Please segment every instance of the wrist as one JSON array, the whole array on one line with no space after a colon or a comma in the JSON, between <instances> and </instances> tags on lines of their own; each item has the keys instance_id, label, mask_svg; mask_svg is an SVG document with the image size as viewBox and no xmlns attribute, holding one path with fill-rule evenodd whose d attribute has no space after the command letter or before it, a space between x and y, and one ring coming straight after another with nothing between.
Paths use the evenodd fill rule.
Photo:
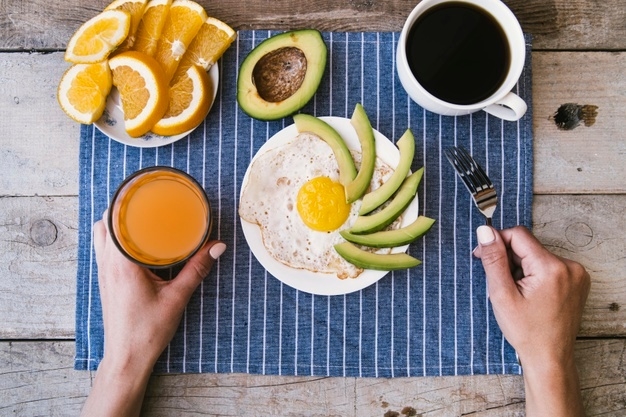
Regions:
<instances>
[{"instance_id":1,"label":"wrist","mask_svg":"<svg viewBox=\"0 0 626 417\"><path fill-rule=\"evenodd\" d=\"M140 381L147 381L152 373L153 364L145 361L141 358L120 357L115 355L107 355L106 352L98 368L98 373L102 373L104 377L108 379L124 385L133 384Z\"/></svg>"},{"instance_id":2,"label":"wrist","mask_svg":"<svg viewBox=\"0 0 626 417\"><path fill-rule=\"evenodd\" d=\"M578 374L573 355L569 355L553 359L547 359L543 361L533 360L526 364L522 357L522 363L526 396L526 413L528 417L539 416L580 416L584 415L580 393Z\"/></svg>"},{"instance_id":3,"label":"wrist","mask_svg":"<svg viewBox=\"0 0 626 417\"><path fill-rule=\"evenodd\" d=\"M140 362L124 361L106 354L98 368L92 390L83 408L81 416L98 417L127 417L139 415L151 372L151 367L143 366Z\"/></svg>"}]
</instances>

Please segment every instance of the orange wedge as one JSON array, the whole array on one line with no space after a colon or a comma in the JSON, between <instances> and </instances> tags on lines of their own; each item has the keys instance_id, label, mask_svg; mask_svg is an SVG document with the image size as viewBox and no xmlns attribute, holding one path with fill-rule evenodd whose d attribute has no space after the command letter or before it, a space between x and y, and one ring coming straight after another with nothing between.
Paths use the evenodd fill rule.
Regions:
<instances>
[{"instance_id":1,"label":"orange wedge","mask_svg":"<svg viewBox=\"0 0 626 417\"><path fill-rule=\"evenodd\" d=\"M184 74L190 66L196 65L201 67L208 71L213 64L220 58L236 38L236 33L232 28L223 22L212 17L208 17L204 24L201 27L189 46L178 67L177 72L172 79L176 79L178 74Z\"/></svg>"},{"instance_id":2,"label":"orange wedge","mask_svg":"<svg viewBox=\"0 0 626 417\"><path fill-rule=\"evenodd\" d=\"M161 35L166 19L168 15L172 0L151 0L148 4L145 9L137 30L133 49L154 57L158 40Z\"/></svg>"},{"instance_id":3,"label":"orange wedge","mask_svg":"<svg viewBox=\"0 0 626 417\"><path fill-rule=\"evenodd\" d=\"M108 10L101 13L83 24L73 35L68 43L65 55L65 60L74 63L93 63L105 60L108 56L117 46L123 42L127 35L130 27L130 13L120 10Z\"/></svg>"},{"instance_id":4,"label":"orange wedge","mask_svg":"<svg viewBox=\"0 0 626 417\"><path fill-rule=\"evenodd\" d=\"M80 123L86 124L90 124L99 119L105 108L107 98L112 86L112 78L110 70L106 61L101 63L89 64L78 64L74 65L67 70L62 77L57 92L57 99L62 109L74 120Z\"/></svg>"},{"instance_id":5,"label":"orange wedge","mask_svg":"<svg viewBox=\"0 0 626 417\"><path fill-rule=\"evenodd\" d=\"M209 76L205 70L193 64L187 71L187 72L178 78L177 82L170 87L169 94L170 100L168 109L163 118L153 126L152 131L157 134L165 136L177 135L188 131L198 126L204 119L209 111L213 98L213 88Z\"/></svg>"},{"instance_id":6,"label":"orange wedge","mask_svg":"<svg viewBox=\"0 0 626 417\"><path fill-rule=\"evenodd\" d=\"M125 11L130 14L130 25L127 37L118 47L114 53L119 53L130 49L135 41L135 35L138 27L141 20L148 0L115 0L104 9L106 10L114 10L116 9Z\"/></svg>"},{"instance_id":7,"label":"orange wedge","mask_svg":"<svg viewBox=\"0 0 626 417\"><path fill-rule=\"evenodd\" d=\"M109 65L112 71L113 83L119 91L125 122L125 128L128 134L133 137L138 137L148 132L156 122L161 119L168 107L168 85L162 70L157 62L151 57L136 51L127 51L109 59Z\"/></svg>"},{"instance_id":8,"label":"orange wedge","mask_svg":"<svg viewBox=\"0 0 626 417\"><path fill-rule=\"evenodd\" d=\"M196 35L198 31L207 18L205 10L198 4L190 0L175 0L172 4L162 32L157 44L157 48L154 56L157 61L162 67L169 82L174 74L181 59L190 43Z\"/></svg>"}]
</instances>

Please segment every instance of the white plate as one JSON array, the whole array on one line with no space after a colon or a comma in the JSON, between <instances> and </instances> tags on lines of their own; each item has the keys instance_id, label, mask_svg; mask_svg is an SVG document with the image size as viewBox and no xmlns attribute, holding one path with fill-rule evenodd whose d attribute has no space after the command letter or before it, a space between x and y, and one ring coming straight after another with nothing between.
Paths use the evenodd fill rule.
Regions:
<instances>
[{"instance_id":1,"label":"white plate","mask_svg":"<svg viewBox=\"0 0 626 417\"><path fill-rule=\"evenodd\" d=\"M365 270L356 278L339 279L335 274L327 274L292 268L278 261L271 256L263 244L259 225L240 219L244 235L255 257L268 272L284 283L298 290L317 295L338 295L345 294L360 290L373 284L386 275L389 271ZM241 193L248 181L250 167L256 158L269 150L288 143L294 139L298 134L295 124L278 132L263 145L256 154L247 170L242 182ZM337 117L319 117L335 129L342 137L350 149L361 151L357 134L351 124L349 119ZM379 132L374 129L377 157L392 167L396 167L399 162L399 150L392 142ZM405 211L401 225L405 226L411 223L417 218L419 204L417 196ZM406 252L408 245L392 249L392 253Z\"/></svg>"},{"instance_id":2,"label":"white plate","mask_svg":"<svg viewBox=\"0 0 626 417\"><path fill-rule=\"evenodd\" d=\"M172 136L161 136L150 132L140 137L134 138L128 135L124 127L124 116L121 107L118 90L113 86L107 100L106 107L102 117L93 123L99 130L116 141L129 146L144 148L152 148L167 145L177 141L191 133L195 128L181 134ZM218 65L213 65L208 72L213 88L213 100L211 108L215 100L219 83L219 72Z\"/></svg>"}]
</instances>

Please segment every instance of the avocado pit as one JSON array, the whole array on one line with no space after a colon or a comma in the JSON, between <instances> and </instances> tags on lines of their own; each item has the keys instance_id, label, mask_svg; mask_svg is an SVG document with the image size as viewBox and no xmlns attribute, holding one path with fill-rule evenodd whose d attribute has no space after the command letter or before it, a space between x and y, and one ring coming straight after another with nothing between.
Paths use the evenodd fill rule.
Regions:
<instances>
[{"instance_id":1,"label":"avocado pit","mask_svg":"<svg viewBox=\"0 0 626 417\"><path fill-rule=\"evenodd\" d=\"M320 32L313 29L295 30L270 37L259 44L249 53L240 66L237 82L237 100L241 109L250 116L260 120L276 120L297 112L311 100L320 84L326 66L327 48Z\"/></svg>"},{"instance_id":2,"label":"avocado pit","mask_svg":"<svg viewBox=\"0 0 626 417\"><path fill-rule=\"evenodd\" d=\"M275 103L285 100L297 92L301 87L305 77L307 69L307 60L305 55L299 48L293 47L284 47L279 49L272 51L262 57L255 66L252 74L253 82L257 89L258 93L263 100Z\"/></svg>"}]
</instances>

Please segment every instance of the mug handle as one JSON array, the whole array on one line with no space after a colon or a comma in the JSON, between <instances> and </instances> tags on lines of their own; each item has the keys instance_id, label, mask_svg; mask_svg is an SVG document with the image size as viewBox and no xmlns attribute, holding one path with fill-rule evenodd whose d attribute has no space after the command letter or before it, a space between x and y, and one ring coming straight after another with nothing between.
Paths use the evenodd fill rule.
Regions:
<instances>
[{"instance_id":1,"label":"mug handle","mask_svg":"<svg viewBox=\"0 0 626 417\"><path fill-rule=\"evenodd\" d=\"M517 121L524 115L527 109L527 104L517 95L509 91L509 93L496 102L484 108L484 111L497 117L509 121Z\"/></svg>"}]
</instances>

